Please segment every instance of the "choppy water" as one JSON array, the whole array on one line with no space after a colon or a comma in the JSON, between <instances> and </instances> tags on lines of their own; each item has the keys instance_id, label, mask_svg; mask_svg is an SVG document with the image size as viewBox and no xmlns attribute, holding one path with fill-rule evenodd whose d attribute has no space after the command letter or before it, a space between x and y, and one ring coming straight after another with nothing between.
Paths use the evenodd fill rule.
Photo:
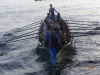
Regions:
<instances>
[{"instance_id":1,"label":"choppy water","mask_svg":"<svg viewBox=\"0 0 100 75\"><path fill-rule=\"evenodd\" d=\"M51 0L36 1L32 0L9 0L3 1L5 0L0 0L0 42L2 42L11 38L24 34L33 31L35 31L29 34L35 34L27 37L25 38L33 37L37 36L37 30L40 22L36 23L38 24L33 24L34 26L32 29L28 30L26 30L23 27L20 31L20 28L26 25L39 21L43 20L47 13L49 8L49 4L52 3L56 10L60 12L63 19L68 19L69 25L70 28L73 36L74 36L72 45L70 47L68 50L66 48L66 57L68 53L72 58L71 59L65 58L66 62L61 72L61 75L100 75L100 39L99 41L100 33L100 29L99 25L100 21L100 1L98 0ZM55 75L54 72L55 71L52 67L49 62L50 60L44 48L38 48L38 39L34 38L25 40L21 41L18 41L10 43L4 44L0 44L0 75ZM22 31L23 30L25 30L25 31Z\"/></svg>"}]
</instances>

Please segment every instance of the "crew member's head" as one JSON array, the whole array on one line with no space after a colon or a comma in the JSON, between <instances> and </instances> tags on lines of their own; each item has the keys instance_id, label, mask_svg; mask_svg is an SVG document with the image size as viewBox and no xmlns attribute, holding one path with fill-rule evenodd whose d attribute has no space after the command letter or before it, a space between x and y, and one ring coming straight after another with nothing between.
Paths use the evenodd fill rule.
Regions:
<instances>
[{"instance_id":1,"label":"crew member's head","mask_svg":"<svg viewBox=\"0 0 100 75\"><path fill-rule=\"evenodd\" d=\"M44 21L47 26L49 23L49 22L45 19Z\"/></svg>"},{"instance_id":2,"label":"crew member's head","mask_svg":"<svg viewBox=\"0 0 100 75\"><path fill-rule=\"evenodd\" d=\"M57 27L54 27L53 29L57 34L58 32L59 31Z\"/></svg>"},{"instance_id":3,"label":"crew member's head","mask_svg":"<svg viewBox=\"0 0 100 75\"><path fill-rule=\"evenodd\" d=\"M50 4L51 9L52 8L52 4Z\"/></svg>"},{"instance_id":4,"label":"crew member's head","mask_svg":"<svg viewBox=\"0 0 100 75\"><path fill-rule=\"evenodd\" d=\"M53 28L49 25L48 24L47 28L50 32L52 29Z\"/></svg>"},{"instance_id":5,"label":"crew member's head","mask_svg":"<svg viewBox=\"0 0 100 75\"><path fill-rule=\"evenodd\" d=\"M60 13L59 13L56 15L60 17Z\"/></svg>"}]
</instances>

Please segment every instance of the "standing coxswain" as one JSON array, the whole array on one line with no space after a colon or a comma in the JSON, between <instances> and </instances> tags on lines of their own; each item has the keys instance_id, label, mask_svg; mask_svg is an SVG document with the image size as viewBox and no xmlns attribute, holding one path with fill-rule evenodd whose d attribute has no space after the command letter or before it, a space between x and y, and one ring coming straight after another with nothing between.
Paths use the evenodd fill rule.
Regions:
<instances>
[{"instance_id":1,"label":"standing coxswain","mask_svg":"<svg viewBox=\"0 0 100 75\"><path fill-rule=\"evenodd\" d=\"M55 16L54 10L55 11L58 13L52 6L52 4L50 4L50 9L49 10L50 16L54 18Z\"/></svg>"}]
</instances>

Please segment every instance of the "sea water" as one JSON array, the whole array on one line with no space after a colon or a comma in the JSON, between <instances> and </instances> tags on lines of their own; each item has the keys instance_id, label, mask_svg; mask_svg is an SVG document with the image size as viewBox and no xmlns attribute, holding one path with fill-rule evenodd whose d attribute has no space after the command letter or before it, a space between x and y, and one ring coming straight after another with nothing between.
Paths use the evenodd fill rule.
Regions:
<instances>
[{"instance_id":1,"label":"sea water","mask_svg":"<svg viewBox=\"0 0 100 75\"><path fill-rule=\"evenodd\" d=\"M43 48L38 48L38 39L35 38L37 35L38 31L37 31L41 22L46 16L46 15L49 11L49 5L52 4L55 9L61 14L61 16L64 20L68 20L68 24L70 29L70 31L73 37L73 41L71 46L72 47L67 50L66 48L66 56L70 55L71 58L70 61L66 60L70 58L65 58L66 62L63 66L62 70L60 71L60 75L100 75L100 39L99 41L100 33L100 29L99 25L100 21L100 1L98 0L4 0L0 0L0 75L56 75L55 73L55 69L51 66L49 57L45 49ZM22 39L33 37L35 37L33 38L20 41L20 37L14 42L11 42L3 44L1 43L3 42L16 37L16 36L20 36L21 35ZM27 25L29 26L26 27L22 27L25 26ZM32 24L33 25L28 25L30 24Z\"/></svg>"}]
</instances>

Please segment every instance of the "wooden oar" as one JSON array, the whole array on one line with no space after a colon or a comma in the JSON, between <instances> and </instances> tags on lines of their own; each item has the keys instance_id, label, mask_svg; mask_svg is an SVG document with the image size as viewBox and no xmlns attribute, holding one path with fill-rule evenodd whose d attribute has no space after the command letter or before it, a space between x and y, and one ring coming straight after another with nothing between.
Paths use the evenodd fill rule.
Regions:
<instances>
[{"instance_id":1,"label":"wooden oar","mask_svg":"<svg viewBox=\"0 0 100 75\"><path fill-rule=\"evenodd\" d=\"M27 29L31 27L36 27L40 25L40 23L30 26L22 28L19 29L23 30Z\"/></svg>"},{"instance_id":2,"label":"wooden oar","mask_svg":"<svg viewBox=\"0 0 100 75\"><path fill-rule=\"evenodd\" d=\"M5 42L17 39L25 37L32 35L37 34L37 32L35 33L31 33L38 30L35 30L30 32L17 36L6 41Z\"/></svg>"},{"instance_id":3,"label":"wooden oar","mask_svg":"<svg viewBox=\"0 0 100 75\"><path fill-rule=\"evenodd\" d=\"M0 44L3 44L10 43L20 41L28 39L36 38L37 40L38 36L35 37L29 37L24 39L20 39L9 41L5 41Z\"/></svg>"},{"instance_id":4,"label":"wooden oar","mask_svg":"<svg viewBox=\"0 0 100 75\"><path fill-rule=\"evenodd\" d=\"M70 30L96 30L94 29L88 29L82 28L84 29L80 28L70 28Z\"/></svg>"},{"instance_id":5,"label":"wooden oar","mask_svg":"<svg viewBox=\"0 0 100 75\"><path fill-rule=\"evenodd\" d=\"M36 30L25 33L26 34L18 35L20 36L32 33L33 32L38 31L38 29L36 29Z\"/></svg>"},{"instance_id":6,"label":"wooden oar","mask_svg":"<svg viewBox=\"0 0 100 75\"><path fill-rule=\"evenodd\" d=\"M35 22L31 24L21 27L20 29L26 28L32 26L34 25L32 24L36 25L34 24L40 24L41 22L42 21L39 21Z\"/></svg>"},{"instance_id":7,"label":"wooden oar","mask_svg":"<svg viewBox=\"0 0 100 75\"><path fill-rule=\"evenodd\" d=\"M33 33L25 35L14 37L16 38L12 38L4 42L6 42L16 40L20 39L21 38L28 37L32 35L36 34L38 33Z\"/></svg>"},{"instance_id":8,"label":"wooden oar","mask_svg":"<svg viewBox=\"0 0 100 75\"><path fill-rule=\"evenodd\" d=\"M83 22L94 23L98 23L100 22L92 21L83 21L71 20L64 20L66 21L70 21L79 22Z\"/></svg>"},{"instance_id":9,"label":"wooden oar","mask_svg":"<svg viewBox=\"0 0 100 75\"><path fill-rule=\"evenodd\" d=\"M33 27L24 29L20 29L22 30L16 32L16 33L24 31L35 28L39 27L40 26L35 26Z\"/></svg>"},{"instance_id":10,"label":"wooden oar","mask_svg":"<svg viewBox=\"0 0 100 75\"><path fill-rule=\"evenodd\" d=\"M73 35L73 37L79 37L88 36L95 35L99 35L97 34L84 34L80 35Z\"/></svg>"},{"instance_id":11,"label":"wooden oar","mask_svg":"<svg viewBox=\"0 0 100 75\"><path fill-rule=\"evenodd\" d=\"M68 24L72 24L79 25L94 25L92 26L96 25L100 25L98 24L87 24L81 23L83 24L79 23L75 23L71 22L73 23L69 22Z\"/></svg>"}]
</instances>

